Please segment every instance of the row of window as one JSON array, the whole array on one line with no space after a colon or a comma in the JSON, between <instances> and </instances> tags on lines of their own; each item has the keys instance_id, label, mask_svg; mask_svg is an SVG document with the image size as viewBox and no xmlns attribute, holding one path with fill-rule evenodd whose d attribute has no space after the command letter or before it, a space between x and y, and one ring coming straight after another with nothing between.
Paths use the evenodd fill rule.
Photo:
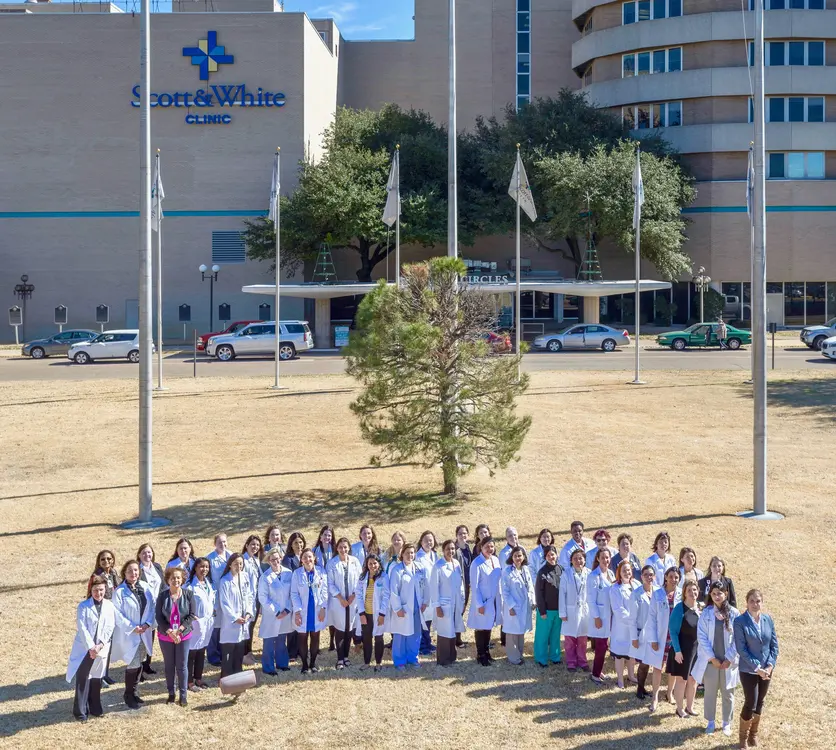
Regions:
<instances>
[{"instance_id":1,"label":"row of window","mask_svg":"<svg viewBox=\"0 0 836 750\"><path fill-rule=\"evenodd\" d=\"M622 121L625 127L631 130L636 129L645 129L663 127L676 127L682 125L682 101L674 101L650 104L640 104L622 108Z\"/></svg>"},{"instance_id":2,"label":"row of window","mask_svg":"<svg viewBox=\"0 0 836 750\"><path fill-rule=\"evenodd\" d=\"M516 105L518 110L531 101L531 41L530 24L531 20L530 7L530 0L517 0L516 37L516 64L517 68L516 79Z\"/></svg>"},{"instance_id":3,"label":"row of window","mask_svg":"<svg viewBox=\"0 0 836 750\"><path fill-rule=\"evenodd\" d=\"M825 10L825 0L763 0L763 7L767 10L781 10L790 9ZM749 10L754 10L755 4L754 0L749 0Z\"/></svg>"},{"instance_id":4,"label":"row of window","mask_svg":"<svg viewBox=\"0 0 836 750\"><path fill-rule=\"evenodd\" d=\"M768 157L768 179L825 179L825 157L824 152L769 152Z\"/></svg>"},{"instance_id":5,"label":"row of window","mask_svg":"<svg viewBox=\"0 0 836 750\"><path fill-rule=\"evenodd\" d=\"M680 71L682 70L682 46L664 49L652 50L634 53L629 53L622 56L622 77L651 74Z\"/></svg>"},{"instance_id":6,"label":"row of window","mask_svg":"<svg viewBox=\"0 0 836 750\"><path fill-rule=\"evenodd\" d=\"M622 21L623 25L650 20L681 16L683 12L682 7L682 0L631 0L622 4Z\"/></svg>"},{"instance_id":7,"label":"row of window","mask_svg":"<svg viewBox=\"0 0 836 750\"><path fill-rule=\"evenodd\" d=\"M836 282L767 282L765 292L769 295L783 295L784 301L783 310L784 316L783 325L802 325L823 324L836 316ZM750 319L751 287L749 282L723 282L721 288L724 295L737 297L742 305L740 318Z\"/></svg>"},{"instance_id":8,"label":"row of window","mask_svg":"<svg viewBox=\"0 0 836 750\"><path fill-rule=\"evenodd\" d=\"M767 122L825 122L825 97L768 97L765 114ZM750 97L749 102L749 122L754 122L754 103Z\"/></svg>"},{"instance_id":9,"label":"row of window","mask_svg":"<svg viewBox=\"0 0 836 750\"><path fill-rule=\"evenodd\" d=\"M825 66L825 41L816 41L773 41L765 42L764 57L765 65L770 66ZM749 65L754 66L754 42L749 42Z\"/></svg>"}]
</instances>

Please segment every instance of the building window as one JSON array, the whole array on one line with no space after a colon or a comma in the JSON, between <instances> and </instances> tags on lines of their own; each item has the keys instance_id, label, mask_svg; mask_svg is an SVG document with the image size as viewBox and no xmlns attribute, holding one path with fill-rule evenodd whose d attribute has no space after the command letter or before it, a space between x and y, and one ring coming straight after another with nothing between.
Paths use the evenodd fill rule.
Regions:
<instances>
[{"instance_id":1,"label":"building window","mask_svg":"<svg viewBox=\"0 0 836 750\"><path fill-rule=\"evenodd\" d=\"M216 264L233 264L244 263L246 259L246 253L244 240L242 232L238 231L212 231L212 262Z\"/></svg>"},{"instance_id":2,"label":"building window","mask_svg":"<svg viewBox=\"0 0 836 750\"><path fill-rule=\"evenodd\" d=\"M665 127L677 127L682 125L682 105L679 101L650 104L643 104L626 107L622 107L622 122L624 127L629 130Z\"/></svg>"},{"instance_id":3,"label":"building window","mask_svg":"<svg viewBox=\"0 0 836 750\"><path fill-rule=\"evenodd\" d=\"M517 0L516 39L516 62L517 66L516 83L516 95L517 109L522 108L531 101L531 67L530 0Z\"/></svg>"},{"instance_id":4,"label":"building window","mask_svg":"<svg viewBox=\"0 0 836 750\"><path fill-rule=\"evenodd\" d=\"M765 43L764 57L766 66L823 66L825 62L825 41L771 41ZM749 42L749 64L754 66L754 42Z\"/></svg>"},{"instance_id":5,"label":"building window","mask_svg":"<svg viewBox=\"0 0 836 750\"><path fill-rule=\"evenodd\" d=\"M590 64L586 69L583 75L582 83L584 88L588 86L592 83L592 78L593 64Z\"/></svg>"},{"instance_id":6,"label":"building window","mask_svg":"<svg viewBox=\"0 0 836 750\"><path fill-rule=\"evenodd\" d=\"M636 75L640 75L680 71L682 67L682 47L672 48L625 54L622 58L622 77L630 77Z\"/></svg>"},{"instance_id":7,"label":"building window","mask_svg":"<svg viewBox=\"0 0 836 750\"><path fill-rule=\"evenodd\" d=\"M771 152L768 159L769 173L769 179L790 179L794 180L807 179L825 179L825 161L823 152Z\"/></svg>"},{"instance_id":8,"label":"building window","mask_svg":"<svg viewBox=\"0 0 836 750\"><path fill-rule=\"evenodd\" d=\"M622 24L627 25L642 21L654 20L671 17L677 17L682 15L682 0L631 0L622 4Z\"/></svg>"},{"instance_id":9,"label":"building window","mask_svg":"<svg viewBox=\"0 0 836 750\"><path fill-rule=\"evenodd\" d=\"M797 9L802 10L806 9L811 10L825 10L825 0L764 0L763 5L765 10L774 10ZM755 0L749 0L749 10L754 10L755 6Z\"/></svg>"},{"instance_id":10,"label":"building window","mask_svg":"<svg viewBox=\"0 0 836 750\"><path fill-rule=\"evenodd\" d=\"M766 116L767 122L824 122L824 114L825 110L824 97L769 97L767 101ZM750 97L749 104L749 123L754 121L754 110L753 101Z\"/></svg>"}]
</instances>

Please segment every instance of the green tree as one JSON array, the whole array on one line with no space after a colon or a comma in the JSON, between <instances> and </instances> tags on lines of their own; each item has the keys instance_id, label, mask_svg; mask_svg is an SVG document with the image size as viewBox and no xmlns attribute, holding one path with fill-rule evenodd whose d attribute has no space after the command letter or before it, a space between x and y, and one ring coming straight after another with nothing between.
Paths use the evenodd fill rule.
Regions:
<instances>
[{"instance_id":1,"label":"green tree","mask_svg":"<svg viewBox=\"0 0 836 750\"><path fill-rule=\"evenodd\" d=\"M365 297L358 310L357 330L347 350L347 371L362 384L362 392L350 407L359 418L362 437L380 451L372 460L418 460L428 469L441 464L445 493L456 493L459 477L482 464L492 473L514 461L531 424L531 418L515 416L515 399L528 389L528 376L517 379L518 357L490 355L484 336L495 324L494 306L489 296L476 292L458 280L466 268L461 260L442 257L404 267L400 290L382 283Z\"/></svg>"}]
</instances>

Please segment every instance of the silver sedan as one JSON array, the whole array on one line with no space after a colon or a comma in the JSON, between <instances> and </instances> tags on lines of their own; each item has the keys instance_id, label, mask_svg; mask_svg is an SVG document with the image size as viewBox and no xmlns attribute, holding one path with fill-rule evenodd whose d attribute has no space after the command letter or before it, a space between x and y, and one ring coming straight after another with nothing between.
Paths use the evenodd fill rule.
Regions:
<instances>
[{"instance_id":1,"label":"silver sedan","mask_svg":"<svg viewBox=\"0 0 836 750\"><path fill-rule=\"evenodd\" d=\"M612 352L619 346L629 345L630 341L627 331L615 329L601 324L576 324L568 327L556 333L539 336L533 340L533 348L553 352L558 352L564 349L601 349L606 352Z\"/></svg>"},{"instance_id":2,"label":"silver sedan","mask_svg":"<svg viewBox=\"0 0 836 750\"><path fill-rule=\"evenodd\" d=\"M80 329L76 330L67 330L49 337L25 343L22 347L21 352L23 356L30 356L34 359L39 359L53 355L66 355L70 347L76 344L91 340L99 335L99 332L87 329Z\"/></svg>"}]
</instances>

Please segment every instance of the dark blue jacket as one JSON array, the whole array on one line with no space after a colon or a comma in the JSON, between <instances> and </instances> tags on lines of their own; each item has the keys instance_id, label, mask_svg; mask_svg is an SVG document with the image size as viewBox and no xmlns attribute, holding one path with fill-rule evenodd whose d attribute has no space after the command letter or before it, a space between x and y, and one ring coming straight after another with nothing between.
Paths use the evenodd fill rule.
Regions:
<instances>
[{"instance_id":1,"label":"dark blue jacket","mask_svg":"<svg viewBox=\"0 0 836 750\"><path fill-rule=\"evenodd\" d=\"M735 619L733 624L735 644L739 657L739 668L741 672L755 674L758 668L774 667L778 657L779 647L773 620L769 615L762 613L760 617L761 634L749 612L745 612Z\"/></svg>"}]
</instances>

